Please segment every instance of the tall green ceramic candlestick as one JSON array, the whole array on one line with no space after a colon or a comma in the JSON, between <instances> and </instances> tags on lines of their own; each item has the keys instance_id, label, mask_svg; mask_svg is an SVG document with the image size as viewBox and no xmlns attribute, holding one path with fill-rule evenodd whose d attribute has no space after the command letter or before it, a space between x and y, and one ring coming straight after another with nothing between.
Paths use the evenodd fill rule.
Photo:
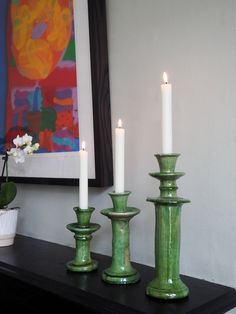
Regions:
<instances>
[{"instance_id":1,"label":"tall green ceramic candlestick","mask_svg":"<svg viewBox=\"0 0 236 314\"><path fill-rule=\"evenodd\" d=\"M91 260L90 249L90 242L92 238L92 233L96 231L100 228L100 224L90 223L91 215L95 208L90 207L87 209L82 209L78 207L75 207L74 210L76 214L77 218L77 223L73 223L66 225L67 229L74 233L74 237L76 242L76 251L75 258L71 261L67 263L67 267L70 271L79 272L89 272L97 269L98 265L97 261Z\"/></svg>"},{"instance_id":2,"label":"tall green ceramic candlestick","mask_svg":"<svg viewBox=\"0 0 236 314\"><path fill-rule=\"evenodd\" d=\"M186 297L188 295L189 291L186 285L181 281L179 273L180 240L180 231L181 209L182 205L190 201L177 196L177 189L176 180L185 174L181 172L175 172L175 166L179 154L167 154L165 155L155 155L158 161L160 169L160 172L150 174L151 176L160 180L160 197L156 198L147 198L147 201L153 202L155 206L156 216L155 241L155 277L148 285L146 289L147 295L162 299L178 299Z\"/></svg>"},{"instance_id":3,"label":"tall green ceramic candlestick","mask_svg":"<svg viewBox=\"0 0 236 314\"><path fill-rule=\"evenodd\" d=\"M111 196L114 208L110 208L102 210L101 213L111 219L112 225L112 263L110 267L104 270L102 278L105 282L112 284L131 284L137 282L140 278L138 273L132 266L130 262L129 237L129 220L139 213L141 211L139 209L132 207L127 207L127 200L130 192L118 193L113 192L108 194Z\"/></svg>"}]
</instances>

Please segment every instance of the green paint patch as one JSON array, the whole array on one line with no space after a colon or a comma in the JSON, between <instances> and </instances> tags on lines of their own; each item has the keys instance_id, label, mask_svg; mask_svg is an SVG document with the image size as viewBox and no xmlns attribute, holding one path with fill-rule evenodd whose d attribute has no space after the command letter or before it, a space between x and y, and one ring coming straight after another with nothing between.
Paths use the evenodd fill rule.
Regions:
<instances>
[{"instance_id":1,"label":"green paint patch","mask_svg":"<svg viewBox=\"0 0 236 314\"><path fill-rule=\"evenodd\" d=\"M18 19L14 19L13 22L13 27L17 27L20 23L20 20Z\"/></svg>"},{"instance_id":2,"label":"green paint patch","mask_svg":"<svg viewBox=\"0 0 236 314\"><path fill-rule=\"evenodd\" d=\"M46 129L53 131L57 130L56 129L56 113L55 109L51 108L44 108L46 109L42 109L41 121L40 130L42 131Z\"/></svg>"},{"instance_id":3,"label":"green paint patch","mask_svg":"<svg viewBox=\"0 0 236 314\"><path fill-rule=\"evenodd\" d=\"M11 3L14 5L18 5L19 1L20 0L11 0Z\"/></svg>"},{"instance_id":4,"label":"green paint patch","mask_svg":"<svg viewBox=\"0 0 236 314\"><path fill-rule=\"evenodd\" d=\"M76 40L72 39L70 40L65 53L63 59L64 60L68 60L75 61L75 41Z\"/></svg>"},{"instance_id":5,"label":"green paint patch","mask_svg":"<svg viewBox=\"0 0 236 314\"><path fill-rule=\"evenodd\" d=\"M16 67L16 65L15 58L12 56L11 55L10 62L10 66L15 67Z\"/></svg>"}]
</instances>

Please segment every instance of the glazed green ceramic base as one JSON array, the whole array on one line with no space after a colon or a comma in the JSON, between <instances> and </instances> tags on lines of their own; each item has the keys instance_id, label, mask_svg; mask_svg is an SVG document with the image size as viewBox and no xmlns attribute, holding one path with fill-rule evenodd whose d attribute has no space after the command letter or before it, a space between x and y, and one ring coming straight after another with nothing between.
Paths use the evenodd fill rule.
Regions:
<instances>
[{"instance_id":1,"label":"glazed green ceramic base","mask_svg":"<svg viewBox=\"0 0 236 314\"><path fill-rule=\"evenodd\" d=\"M102 279L106 282L112 284L118 284L123 285L135 283L139 281L140 280L140 276L138 272L134 269L128 274L120 274L112 273L109 268L105 270L102 275Z\"/></svg>"},{"instance_id":2,"label":"glazed green ceramic base","mask_svg":"<svg viewBox=\"0 0 236 314\"><path fill-rule=\"evenodd\" d=\"M94 260L90 260L92 261L88 264L78 265L74 263L74 260L73 260L69 262L68 261L67 266L68 270L76 272L89 272L97 269L98 267L98 262Z\"/></svg>"},{"instance_id":3,"label":"glazed green ceramic base","mask_svg":"<svg viewBox=\"0 0 236 314\"><path fill-rule=\"evenodd\" d=\"M189 290L185 284L179 279L174 282L170 284L166 283L167 284L160 284L157 279L155 279L149 283L146 289L146 294L153 297L163 299L178 299L183 298L188 296L189 292Z\"/></svg>"},{"instance_id":4,"label":"glazed green ceramic base","mask_svg":"<svg viewBox=\"0 0 236 314\"><path fill-rule=\"evenodd\" d=\"M100 224L90 223L89 222L93 208L89 208L88 210L82 210L76 206L74 209L76 213L78 222L76 223L71 223L66 226L66 228L75 234L74 236L76 243L75 256L73 260L67 263L67 269L74 272L90 272L98 268L98 262L91 259L90 252L90 242L92 238L92 234L100 228Z\"/></svg>"},{"instance_id":5,"label":"glazed green ceramic base","mask_svg":"<svg viewBox=\"0 0 236 314\"><path fill-rule=\"evenodd\" d=\"M111 219L112 225L112 263L110 267L106 269L103 273L102 278L105 282L112 284L119 284L123 285L136 283L140 278L138 273L132 266L130 262L129 241L129 221L136 215L141 211L137 208L131 207L127 207L127 200L130 193L129 191L125 191L127 192L119 193L112 192L108 194L111 196L114 208L103 209L101 213Z\"/></svg>"}]
</instances>

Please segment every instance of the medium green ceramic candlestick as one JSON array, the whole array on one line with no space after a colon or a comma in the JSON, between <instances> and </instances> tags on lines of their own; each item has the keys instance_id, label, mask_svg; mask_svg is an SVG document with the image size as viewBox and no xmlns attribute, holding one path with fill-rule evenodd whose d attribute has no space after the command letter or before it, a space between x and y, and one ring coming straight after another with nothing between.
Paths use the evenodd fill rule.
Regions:
<instances>
[{"instance_id":1,"label":"medium green ceramic candlestick","mask_svg":"<svg viewBox=\"0 0 236 314\"><path fill-rule=\"evenodd\" d=\"M132 266L130 262L129 237L129 220L139 213L141 211L139 209L132 207L127 207L127 200L130 192L118 193L113 192L108 194L111 196L114 208L110 208L102 210L101 213L111 219L112 225L112 263L110 267L104 270L102 278L105 282L112 284L130 284L135 283L140 279L139 274Z\"/></svg>"},{"instance_id":2,"label":"medium green ceramic candlestick","mask_svg":"<svg viewBox=\"0 0 236 314\"><path fill-rule=\"evenodd\" d=\"M155 155L158 161L160 168L160 172L150 174L151 176L160 180L160 197L156 198L147 198L147 201L153 202L155 206L156 216L155 243L155 268L156 272L155 277L148 285L146 289L147 295L162 299L178 299L186 297L188 295L189 291L187 287L181 280L179 274L180 239L180 231L181 209L182 205L190 201L177 196L177 189L176 180L185 174L181 172L175 172L176 161L179 155L180 154L167 154L165 155Z\"/></svg>"},{"instance_id":3,"label":"medium green ceramic candlestick","mask_svg":"<svg viewBox=\"0 0 236 314\"><path fill-rule=\"evenodd\" d=\"M74 233L74 237L76 242L76 251L75 258L71 261L67 263L67 267L70 271L79 272L89 272L97 269L98 265L97 261L91 259L90 252L90 242L92 238L92 233L96 231L100 228L100 224L90 223L91 215L95 208L90 207L87 209L82 209L78 207L75 207L74 210L76 214L77 218L77 223L73 223L66 225L67 229Z\"/></svg>"}]
</instances>

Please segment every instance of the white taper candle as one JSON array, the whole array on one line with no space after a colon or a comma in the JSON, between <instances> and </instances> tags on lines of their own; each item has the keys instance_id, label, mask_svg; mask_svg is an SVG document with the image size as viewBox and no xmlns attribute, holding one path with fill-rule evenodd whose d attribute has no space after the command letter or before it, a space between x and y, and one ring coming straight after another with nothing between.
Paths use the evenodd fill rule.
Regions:
<instances>
[{"instance_id":1,"label":"white taper candle","mask_svg":"<svg viewBox=\"0 0 236 314\"><path fill-rule=\"evenodd\" d=\"M124 155L125 135L125 131L123 127L122 126L122 121L120 118L118 121L118 126L115 130L115 171L114 178L115 192L118 193L123 193L124 191Z\"/></svg>"},{"instance_id":2,"label":"white taper candle","mask_svg":"<svg viewBox=\"0 0 236 314\"><path fill-rule=\"evenodd\" d=\"M79 207L82 209L87 209L88 207L88 153L85 149L86 145L85 141L82 141L81 149L79 153L80 163L80 179L79 198Z\"/></svg>"},{"instance_id":3,"label":"white taper candle","mask_svg":"<svg viewBox=\"0 0 236 314\"><path fill-rule=\"evenodd\" d=\"M171 154L172 152L172 85L168 83L168 78L166 72L164 72L163 75L164 84L161 85L162 103L162 153L165 154Z\"/></svg>"}]
</instances>

